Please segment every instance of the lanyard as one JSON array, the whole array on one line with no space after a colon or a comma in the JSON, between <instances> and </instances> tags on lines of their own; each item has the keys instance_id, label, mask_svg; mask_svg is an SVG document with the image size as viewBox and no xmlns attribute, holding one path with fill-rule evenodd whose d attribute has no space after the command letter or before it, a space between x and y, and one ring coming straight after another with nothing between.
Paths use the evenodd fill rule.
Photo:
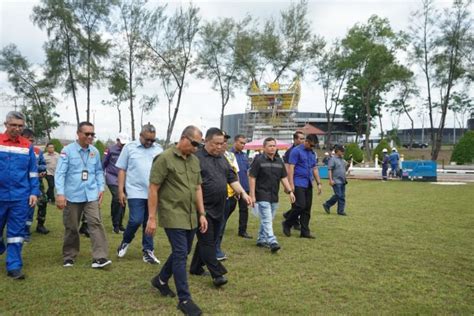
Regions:
<instances>
[{"instance_id":1,"label":"lanyard","mask_svg":"<svg viewBox=\"0 0 474 316\"><path fill-rule=\"evenodd\" d=\"M89 157L89 152L85 152L87 153L87 157L85 161L83 155L83 149L81 149L79 153L84 166L84 169L87 169L87 164Z\"/></svg>"}]
</instances>

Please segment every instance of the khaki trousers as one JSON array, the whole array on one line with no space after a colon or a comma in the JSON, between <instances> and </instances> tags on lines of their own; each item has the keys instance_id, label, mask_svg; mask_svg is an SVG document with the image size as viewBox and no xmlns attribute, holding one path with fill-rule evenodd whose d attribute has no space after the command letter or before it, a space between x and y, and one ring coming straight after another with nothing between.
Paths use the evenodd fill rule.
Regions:
<instances>
[{"instance_id":1,"label":"khaki trousers","mask_svg":"<svg viewBox=\"0 0 474 316\"><path fill-rule=\"evenodd\" d=\"M63 260L74 260L79 253L80 245L79 225L81 217L83 213L87 221L92 245L92 255L93 259L108 258L108 244L104 228L102 223L98 201L75 203L68 201L63 213L63 221L65 229L63 248Z\"/></svg>"}]
</instances>

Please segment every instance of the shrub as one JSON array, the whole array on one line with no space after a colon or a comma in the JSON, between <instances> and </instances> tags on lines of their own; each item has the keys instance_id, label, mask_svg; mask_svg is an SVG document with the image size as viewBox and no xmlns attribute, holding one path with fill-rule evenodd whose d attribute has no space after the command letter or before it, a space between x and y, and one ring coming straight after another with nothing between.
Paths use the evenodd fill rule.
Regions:
<instances>
[{"instance_id":1,"label":"shrub","mask_svg":"<svg viewBox=\"0 0 474 316\"><path fill-rule=\"evenodd\" d=\"M469 164L474 162L474 131L467 131L464 135L455 146L451 157L451 161L455 161L458 164Z\"/></svg>"},{"instance_id":2,"label":"shrub","mask_svg":"<svg viewBox=\"0 0 474 316\"><path fill-rule=\"evenodd\" d=\"M100 158L102 159L104 154L105 149L105 145L99 140L97 140L94 145L96 147L100 154Z\"/></svg>"},{"instance_id":3,"label":"shrub","mask_svg":"<svg viewBox=\"0 0 474 316\"><path fill-rule=\"evenodd\" d=\"M372 154L372 157L375 161L375 156L377 153L379 161L380 160L382 160L383 154L383 150L385 147L388 151L389 154L391 152L391 148L387 139L382 139L375 149L374 150Z\"/></svg>"},{"instance_id":4,"label":"shrub","mask_svg":"<svg viewBox=\"0 0 474 316\"><path fill-rule=\"evenodd\" d=\"M50 141L54 146L54 148L55 152L60 153L64 146L61 143L58 139L51 139Z\"/></svg>"},{"instance_id":5,"label":"shrub","mask_svg":"<svg viewBox=\"0 0 474 316\"><path fill-rule=\"evenodd\" d=\"M346 161L350 161L351 156L352 156L354 164L360 163L364 160L364 156L363 152L359 147L357 143L351 143L347 145L346 144L344 158Z\"/></svg>"}]
</instances>

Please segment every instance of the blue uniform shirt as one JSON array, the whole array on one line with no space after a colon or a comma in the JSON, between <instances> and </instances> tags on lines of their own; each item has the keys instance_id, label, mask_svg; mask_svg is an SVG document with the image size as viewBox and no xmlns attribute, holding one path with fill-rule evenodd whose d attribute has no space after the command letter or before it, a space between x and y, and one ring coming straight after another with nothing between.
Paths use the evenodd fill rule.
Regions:
<instances>
[{"instance_id":1,"label":"blue uniform shirt","mask_svg":"<svg viewBox=\"0 0 474 316\"><path fill-rule=\"evenodd\" d=\"M235 148L230 149L234 154L236 158L239 167L238 178L239 176L239 181L241 185L246 192L249 192L250 190L249 186L248 173L250 166L247 155L243 152L241 151L239 152L235 151Z\"/></svg>"},{"instance_id":2,"label":"blue uniform shirt","mask_svg":"<svg viewBox=\"0 0 474 316\"><path fill-rule=\"evenodd\" d=\"M153 159L163 151L162 147L159 145L154 143L151 147L146 148L141 144L139 140L131 142L124 146L117 161L116 166L118 168L126 171L125 190L128 199L148 199L148 190L151 167L153 163Z\"/></svg>"},{"instance_id":3,"label":"blue uniform shirt","mask_svg":"<svg viewBox=\"0 0 474 316\"><path fill-rule=\"evenodd\" d=\"M316 161L317 157L314 151L305 149L304 144L300 144L292 149L290 155L289 160L289 164L294 165L294 169L293 180L295 186L305 188L312 187L312 182L314 179L313 170L316 166Z\"/></svg>"},{"instance_id":4,"label":"blue uniform shirt","mask_svg":"<svg viewBox=\"0 0 474 316\"><path fill-rule=\"evenodd\" d=\"M64 147L58 160L55 176L55 185L58 195L65 195L67 201L77 203L94 201L98 200L99 192L104 192L104 177L100 159L99 151L93 146L89 145L87 149L83 149L76 141ZM88 173L86 182L82 178L83 173L86 169Z\"/></svg>"},{"instance_id":5,"label":"blue uniform shirt","mask_svg":"<svg viewBox=\"0 0 474 316\"><path fill-rule=\"evenodd\" d=\"M393 167L393 165L398 165L398 164L400 157L398 153L399 152L392 152L389 156L390 163Z\"/></svg>"}]
</instances>

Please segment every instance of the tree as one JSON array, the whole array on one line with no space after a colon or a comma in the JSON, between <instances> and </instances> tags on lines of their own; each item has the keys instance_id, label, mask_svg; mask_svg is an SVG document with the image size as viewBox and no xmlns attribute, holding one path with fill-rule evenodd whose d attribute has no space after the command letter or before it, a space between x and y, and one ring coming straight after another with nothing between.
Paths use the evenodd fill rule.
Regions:
<instances>
[{"instance_id":1,"label":"tree","mask_svg":"<svg viewBox=\"0 0 474 316\"><path fill-rule=\"evenodd\" d=\"M102 104L106 105L111 106L117 109L119 122L119 133L122 132L122 119L121 104L128 99L128 83L125 71L119 66L115 65L110 72L108 76L109 83L108 92L114 97L110 100L102 100Z\"/></svg>"},{"instance_id":2,"label":"tree","mask_svg":"<svg viewBox=\"0 0 474 316\"><path fill-rule=\"evenodd\" d=\"M464 135L460 140L458 144L455 145L454 149L452 154L451 161L454 161L459 164L469 164L474 162L474 131L467 131Z\"/></svg>"},{"instance_id":3,"label":"tree","mask_svg":"<svg viewBox=\"0 0 474 316\"><path fill-rule=\"evenodd\" d=\"M149 96L146 95L141 98L140 103L141 115L140 122L142 127L143 125L143 118L144 114L148 114L155 108L159 101L159 99L157 95Z\"/></svg>"},{"instance_id":4,"label":"tree","mask_svg":"<svg viewBox=\"0 0 474 316\"><path fill-rule=\"evenodd\" d=\"M401 34L395 33L390 26L388 20L380 18L376 16L372 16L365 25L357 24L349 30L348 34L342 41L342 45L347 51L346 64L349 69L352 77L348 83L354 89L358 90L361 102L365 109L366 120L365 127L365 145L366 155L369 160L371 156L369 142L373 116L372 107L377 100L376 107L381 101L381 94L390 90L395 82L407 77L410 72L396 60L396 53L402 49L406 38Z\"/></svg>"},{"instance_id":5,"label":"tree","mask_svg":"<svg viewBox=\"0 0 474 316\"><path fill-rule=\"evenodd\" d=\"M414 138L414 119L410 113L415 107L407 102L413 96L418 96L418 90L412 76L408 79L400 81L398 86L398 90L397 97L391 101L388 106L392 113L402 114L403 113L406 115L410 122L411 126L409 149L411 150L413 144Z\"/></svg>"},{"instance_id":6,"label":"tree","mask_svg":"<svg viewBox=\"0 0 474 316\"><path fill-rule=\"evenodd\" d=\"M135 140L135 128L134 101L136 94L136 89L143 85L143 81L147 74L146 68L147 64L147 57L141 43L141 37L145 30L146 25L145 22L150 13L145 7L147 1L141 0L122 0L118 5L119 16L116 19L116 23L111 24L111 29L112 33L117 40L114 49L116 52L113 57L115 68L120 69L127 81L129 106L131 122L131 135L133 140Z\"/></svg>"},{"instance_id":7,"label":"tree","mask_svg":"<svg viewBox=\"0 0 474 316\"><path fill-rule=\"evenodd\" d=\"M326 148L331 148L331 138L334 120L341 100L341 93L343 90L344 84L346 81L348 70L342 63L343 59L339 41L335 41L331 48L326 48L316 60L315 65L315 71L316 79L322 88L324 95L324 101L327 124L328 127L326 133Z\"/></svg>"},{"instance_id":8,"label":"tree","mask_svg":"<svg viewBox=\"0 0 474 316\"><path fill-rule=\"evenodd\" d=\"M177 88L177 98L174 105L174 110L170 109L169 115L170 119L167 128L167 135L165 141L165 146L169 145L179 110L183 93L185 89L186 77L193 67L193 55L195 40L197 34L199 30L200 17L198 15L199 9L191 4L187 9L179 8L171 17L167 18L163 16L163 7L158 7L153 14L143 17L146 21L147 31L144 35L144 43L151 53L155 60L155 66L161 68L159 74L172 79Z\"/></svg>"},{"instance_id":9,"label":"tree","mask_svg":"<svg viewBox=\"0 0 474 316\"><path fill-rule=\"evenodd\" d=\"M21 55L17 48L13 43L3 48L0 54L0 71L6 72L10 83L13 87L15 92L25 100L21 110L26 114L28 126L29 124L34 131L36 136L39 137L46 135L48 139L51 139L51 130L59 125L54 118L59 116L54 112L55 105L57 101L54 97L52 93L53 86L48 78L38 79L32 66L25 57Z\"/></svg>"},{"instance_id":10,"label":"tree","mask_svg":"<svg viewBox=\"0 0 474 316\"><path fill-rule=\"evenodd\" d=\"M90 96L91 88L94 82L98 82L101 78L102 68L100 65L101 60L108 57L109 51L111 45L108 40L103 40L99 32L102 26L109 23L109 18L110 8L113 2L110 0L103 0L99 1L93 0L85 0L81 1L72 1L71 6L82 32L78 33L79 37L80 51L80 64L82 71L78 79L86 90L86 120L90 122Z\"/></svg>"},{"instance_id":11,"label":"tree","mask_svg":"<svg viewBox=\"0 0 474 316\"><path fill-rule=\"evenodd\" d=\"M432 149L432 160L436 160L441 149L443 133L445 126L447 112L454 88L457 83L463 80L468 80L468 76L469 58L472 53L472 46L467 46L471 43L474 36L472 26L473 21L470 11L472 0L465 1L459 0L455 0L451 9L446 9L440 24L441 33L435 42L439 49L434 57L435 80L435 84L440 90L441 117Z\"/></svg>"},{"instance_id":12,"label":"tree","mask_svg":"<svg viewBox=\"0 0 474 316\"><path fill-rule=\"evenodd\" d=\"M466 115L471 113L474 109L474 103L472 98L467 93L463 92L454 92L452 95L450 104L449 105L449 109L454 112L455 119L460 127L460 128L465 129Z\"/></svg>"},{"instance_id":13,"label":"tree","mask_svg":"<svg viewBox=\"0 0 474 316\"><path fill-rule=\"evenodd\" d=\"M77 98L77 83L79 56L79 35L80 33L77 20L73 13L70 3L64 1L50 0L42 0L40 5L34 7L32 17L34 23L42 29L46 29L49 40L44 46L47 58L47 77L57 85L59 83L63 84L65 88L65 92L72 94L75 110L77 125L81 121L80 119Z\"/></svg>"},{"instance_id":14,"label":"tree","mask_svg":"<svg viewBox=\"0 0 474 316\"><path fill-rule=\"evenodd\" d=\"M196 62L199 68L197 76L202 79L209 79L212 83L212 88L220 93L221 105L220 128L223 128L224 110L230 98L234 96L234 89L242 83L239 68L235 56L233 48L238 29L249 22L245 20L239 25L229 18L225 18L218 21L206 22L202 27L200 32L199 51Z\"/></svg>"}]
</instances>

